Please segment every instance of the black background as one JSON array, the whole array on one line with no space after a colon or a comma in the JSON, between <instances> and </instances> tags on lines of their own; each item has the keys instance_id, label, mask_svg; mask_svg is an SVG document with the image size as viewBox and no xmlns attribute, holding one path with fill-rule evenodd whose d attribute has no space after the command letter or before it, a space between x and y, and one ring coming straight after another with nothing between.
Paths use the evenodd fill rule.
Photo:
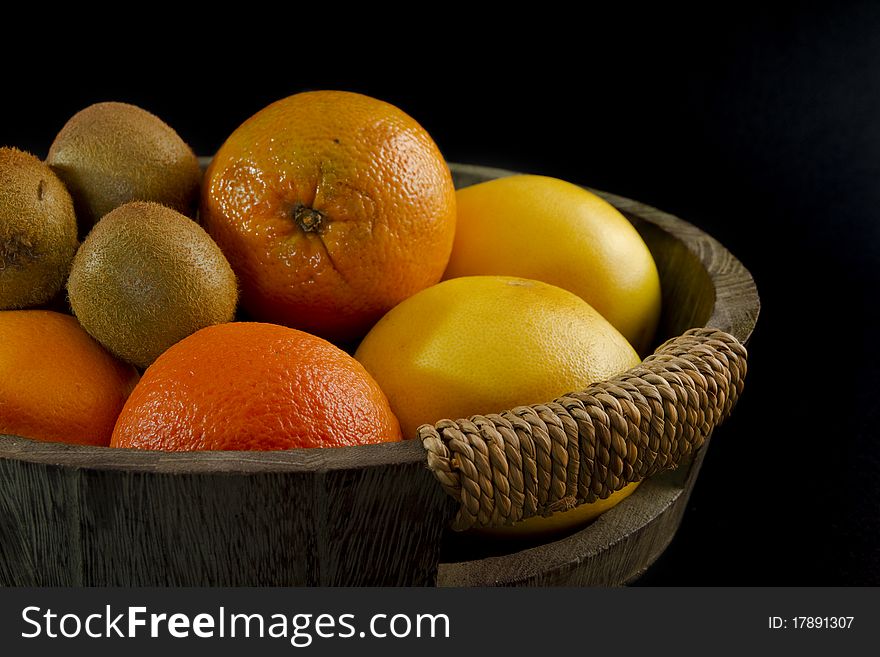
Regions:
<instances>
[{"instance_id":1,"label":"black background","mask_svg":"<svg viewBox=\"0 0 880 657\"><path fill-rule=\"evenodd\" d=\"M525 20L476 23L469 15L442 25L430 14L405 26L365 26L352 41L325 24L322 29L269 17L264 21L183 35L162 32L91 39L79 34L63 47L51 39L4 53L4 91L0 109L0 142L45 155L55 133L74 112L101 99L133 102L164 118L200 153L212 153L238 124L271 101L304 89L339 88L367 93L398 105L426 126L449 160L479 163L556 176L637 199L687 219L711 233L740 258L756 279L763 308L750 348L750 380L733 418L715 434L682 527L672 545L640 583L651 585L880 585L880 467L876 293L880 252L880 11L868 3L800 4L797 10L737 8L700 13L626 7L615 11L586 6L584 15L554 14L544 7ZM31 67L28 47L43 57Z\"/></svg>"}]
</instances>

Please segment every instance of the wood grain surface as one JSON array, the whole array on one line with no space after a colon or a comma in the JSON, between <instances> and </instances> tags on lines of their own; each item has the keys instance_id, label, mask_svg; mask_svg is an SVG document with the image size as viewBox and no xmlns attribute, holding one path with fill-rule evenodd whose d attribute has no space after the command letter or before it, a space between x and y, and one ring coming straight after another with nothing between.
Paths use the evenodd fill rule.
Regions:
<instances>
[{"instance_id":1,"label":"wood grain surface","mask_svg":"<svg viewBox=\"0 0 880 657\"><path fill-rule=\"evenodd\" d=\"M618 585L633 580L653 562L674 536L707 445L682 467L643 483L634 494L581 531L537 546L505 548L492 556L445 531L455 508L426 467L424 450L417 441L364 447L248 453L240 452L163 453L42 443L11 436L0 436L0 584L13 586L382 585ZM694 326L716 326L747 342L757 319L759 303L754 281L742 265L714 239L682 220L636 202L600 192L634 223L652 250L662 278L664 310L658 341ZM469 165L451 165L458 187L511 173Z\"/></svg>"}]
</instances>

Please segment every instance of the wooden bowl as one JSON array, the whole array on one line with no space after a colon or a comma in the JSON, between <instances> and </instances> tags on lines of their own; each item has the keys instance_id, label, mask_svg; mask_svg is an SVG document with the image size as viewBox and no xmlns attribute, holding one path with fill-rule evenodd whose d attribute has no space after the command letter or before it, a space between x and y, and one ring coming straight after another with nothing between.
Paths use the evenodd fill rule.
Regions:
<instances>
[{"instance_id":1,"label":"wooden bowl","mask_svg":"<svg viewBox=\"0 0 880 657\"><path fill-rule=\"evenodd\" d=\"M426 452L419 441L349 448L253 452L169 453L75 446L2 436L0 444L0 584L23 586L128 586L407 585L469 586L480 585L620 585L635 579L661 554L677 530L707 445L677 469L648 479L628 498L582 530L536 545L468 541L446 530L456 506L426 467ZM717 327L746 343L758 318L759 300L752 277L739 261L707 234L677 218L631 200L598 192L630 218L652 251L662 278L664 308L658 341L697 326ZM511 172L468 165L451 165L458 187L506 175Z\"/></svg>"}]
</instances>

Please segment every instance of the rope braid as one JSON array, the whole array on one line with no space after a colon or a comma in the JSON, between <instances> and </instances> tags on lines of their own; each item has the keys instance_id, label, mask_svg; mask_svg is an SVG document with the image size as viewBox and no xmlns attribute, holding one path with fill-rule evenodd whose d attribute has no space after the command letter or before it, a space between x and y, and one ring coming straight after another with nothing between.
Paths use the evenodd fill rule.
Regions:
<instances>
[{"instance_id":1,"label":"rope braid","mask_svg":"<svg viewBox=\"0 0 880 657\"><path fill-rule=\"evenodd\" d=\"M545 404L518 407L499 413L419 426L418 435L428 453L427 464L449 495L461 503L453 529L508 524L533 516L543 516L608 497L628 484L674 468L701 445L714 427L728 416L742 390L746 373L747 349L732 336L716 329L696 328L666 342L639 365L613 378Z\"/></svg>"}]
</instances>

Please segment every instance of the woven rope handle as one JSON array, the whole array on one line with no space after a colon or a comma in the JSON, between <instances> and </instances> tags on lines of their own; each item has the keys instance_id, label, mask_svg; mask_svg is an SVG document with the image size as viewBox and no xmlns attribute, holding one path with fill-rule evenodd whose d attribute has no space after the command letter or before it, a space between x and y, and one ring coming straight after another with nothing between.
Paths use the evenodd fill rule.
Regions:
<instances>
[{"instance_id":1,"label":"woven rope handle","mask_svg":"<svg viewBox=\"0 0 880 657\"><path fill-rule=\"evenodd\" d=\"M507 524L605 498L628 484L675 467L702 444L713 428L729 414L743 388L747 357L746 348L726 332L698 327L664 343L638 366L615 377L545 404L519 407L500 413L421 426L417 432L428 454L428 466L449 494L461 503L453 529Z\"/></svg>"}]
</instances>

